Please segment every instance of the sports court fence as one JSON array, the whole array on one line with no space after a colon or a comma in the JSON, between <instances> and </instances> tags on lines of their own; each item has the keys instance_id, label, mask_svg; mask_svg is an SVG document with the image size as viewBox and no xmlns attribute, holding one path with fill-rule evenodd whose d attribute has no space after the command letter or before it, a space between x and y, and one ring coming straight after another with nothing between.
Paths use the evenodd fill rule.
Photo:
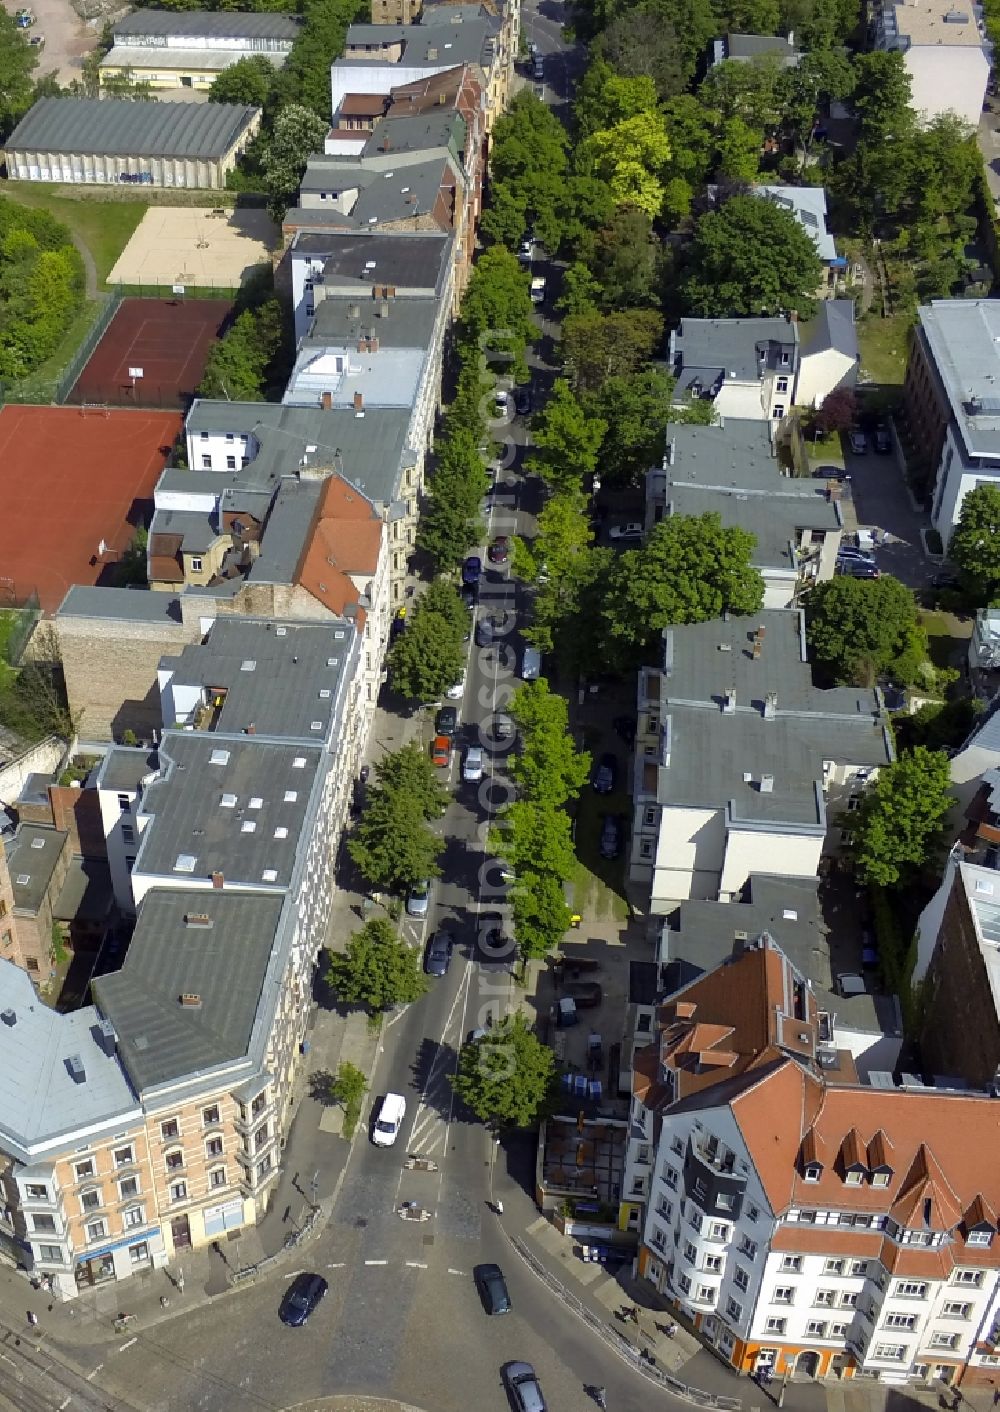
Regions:
<instances>
[{"instance_id":1,"label":"sports court fence","mask_svg":"<svg viewBox=\"0 0 1000 1412\"><path fill-rule=\"evenodd\" d=\"M202 285L137 284L126 284L113 287L120 298L137 298L186 301L194 299L226 300L233 301L239 293L239 289L228 286Z\"/></svg>"},{"instance_id":2,"label":"sports court fence","mask_svg":"<svg viewBox=\"0 0 1000 1412\"><path fill-rule=\"evenodd\" d=\"M41 615L40 603L37 592L33 590L25 596L19 596L13 580L0 578L0 658L13 667L18 665L25 648Z\"/></svg>"},{"instance_id":3,"label":"sports court fence","mask_svg":"<svg viewBox=\"0 0 1000 1412\"><path fill-rule=\"evenodd\" d=\"M122 301L122 295L116 291L112 291L105 298L94 320L58 382L54 399L60 405L64 404L69 394L97 345L109 326Z\"/></svg>"}]
</instances>

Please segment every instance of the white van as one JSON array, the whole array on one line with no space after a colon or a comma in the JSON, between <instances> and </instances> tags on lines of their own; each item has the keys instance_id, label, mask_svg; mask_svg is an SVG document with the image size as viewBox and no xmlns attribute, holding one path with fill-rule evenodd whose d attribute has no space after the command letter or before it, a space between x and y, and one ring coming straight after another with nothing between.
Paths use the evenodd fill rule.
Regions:
<instances>
[{"instance_id":1,"label":"white van","mask_svg":"<svg viewBox=\"0 0 1000 1412\"><path fill-rule=\"evenodd\" d=\"M384 1096L373 1124L371 1138L374 1145L388 1147L394 1145L399 1133L406 1109L405 1099L402 1095L390 1092Z\"/></svg>"},{"instance_id":2,"label":"white van","mask_svg":"<svg viewBox=\"0 0 1000 1412\"><path fill-rule=\"evenodd\" d=\"M526 647L523 651L521 676L524 681L536 680L540 676L541 666L541 653L535 647Z\"/></svg>"}]
</instances>

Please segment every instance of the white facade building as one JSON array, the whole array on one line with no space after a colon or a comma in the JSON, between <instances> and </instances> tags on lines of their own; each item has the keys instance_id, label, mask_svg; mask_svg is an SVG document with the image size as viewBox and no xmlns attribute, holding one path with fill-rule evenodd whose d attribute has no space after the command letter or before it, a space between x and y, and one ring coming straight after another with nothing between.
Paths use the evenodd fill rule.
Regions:
<instances>
[{"instance_id":1,"label":"white facade building","mask_svg":"<svg viewBox=\"0 0 1000 1412\"><path fill-rule=\"evenodd\" d=\"M908 0L898 3L887 0L874 8L876 47L901 51L911 82L911 106L925 123L950 111L974 128L978 128L991 67L991 47L986 35L981 6L964 0L946 7L931 0Z\"/></svg>"}]
</instances>

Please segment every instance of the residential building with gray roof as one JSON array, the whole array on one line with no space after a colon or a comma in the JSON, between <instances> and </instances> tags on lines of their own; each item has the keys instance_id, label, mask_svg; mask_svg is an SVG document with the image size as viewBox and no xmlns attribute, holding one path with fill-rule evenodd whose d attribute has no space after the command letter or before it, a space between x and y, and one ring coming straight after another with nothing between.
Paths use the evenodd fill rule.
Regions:
<instances>
[{"instance_id":1,"label":"residential building with gray roof","mask_svg":"<svg viewBox=\"0 0 1000 1412\"><path fill-rule=\"evenodd\" d=\"M327 222L324 231L298 231L292 239L289 254L296 339L306 336L314 316L328 298L345 298L358 308L357 318L364 325L375 324L412 299L442 303L451 308L454 279L454 236L440 232L397 231L387 232L333 230Z\"/></svg>"},{"instance_id":2,"label":"residential building with gray roof","mask_svg":"<svg viewBox=\"0 0 1000 1412\"><path fill-rule=\"evenodd\" d=\"M719 418L779 420L793 403L799 358L799 332L797 322L783 317L711 319L685 318L669 335L668 360L675 382L674 401L679 407L693 400L711 400Z\"/></svg>"},{"instance_id":3,"label":"residential building with gray roof","mask_svg":"<svg viewBox=\"0 0 1000 1412\"><path fill-rule=\"evenodd\" d=\"M776 857L789 877L815 877L822 854L839 850L840 828L831 821L894 754L879 692L852 688L816 689L806 654L804 618L798 610L763 610L751 616L676 627L664 630L662 665L640 670L630 871L632 882L650 886L652 913L665 913L687 898L733 899L753 872L773 871Z\"/></svg>"}]
</instances>

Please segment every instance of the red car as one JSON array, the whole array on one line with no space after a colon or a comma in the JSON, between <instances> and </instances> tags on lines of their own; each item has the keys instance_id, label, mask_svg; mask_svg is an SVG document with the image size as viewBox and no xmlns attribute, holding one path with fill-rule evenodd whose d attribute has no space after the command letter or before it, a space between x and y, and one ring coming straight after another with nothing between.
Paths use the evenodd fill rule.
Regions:
<instances>
[{"instance_id":1,"label":"red car","mask_svg":"<svg viewBox=\"0 0 1000 1412\"><path fill-rule=\"evenodd\" d=\"M491 563L496 564L502 564L507 561L509 552L509 540L507 536L498 536L491 544L488 549L488 558Z\"/></svg>"},{"instance_id":2,"label":"red car","mask_svg":"<svg viewBox=\"0 0 1000 1412\"><path fill-rule=\"evenodd\" d=\"M449 766L452 744L450 738L444 735L436 735L432 744L431 751L432 763L436 766L445 768Z\"/></svg>"}]
</instances>

